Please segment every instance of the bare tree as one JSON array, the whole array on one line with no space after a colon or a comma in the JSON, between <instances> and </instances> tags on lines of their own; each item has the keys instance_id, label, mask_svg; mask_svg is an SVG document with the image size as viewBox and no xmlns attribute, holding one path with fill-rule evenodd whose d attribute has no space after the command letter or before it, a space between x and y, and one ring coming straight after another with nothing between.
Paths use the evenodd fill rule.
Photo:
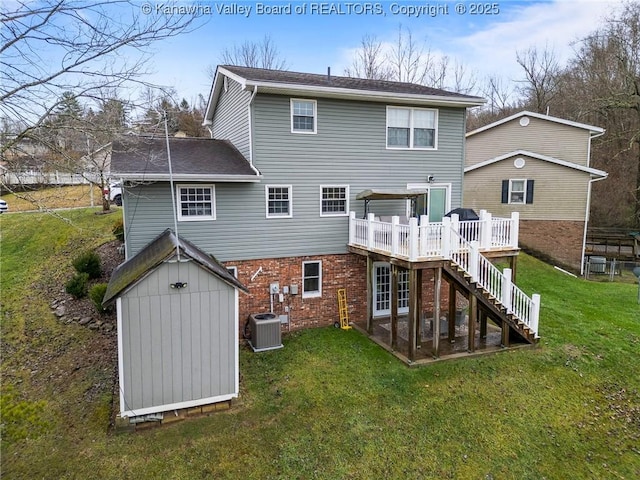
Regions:
<instances>
[{"instance_id":1,"label":"bare tree","mask_svg":"<svg viewBox=\"0 0 640 480\"><path fill-rule=\"evenodd\" d=\"M372 35L366 35L362 38L360 47L357 50L351 66L345 69L344 74L349 77L355 77L380 80L388 80L393 76L386 62L383 43Z\"/></svg>"},{"instance_id":2,"label":"bare tree","mask_svg":"<svg viewBox=\"0 0 640 480\"><path fill-rule=\"evenodd\" d=\"M188 31L195 23L197 15L174 15L170 7L148 11L145 6L132 1L118 0L45 0L41 2L16 1L3 3L0 7L0 116L16 127L0 146L0 156L13 157L8 150L19 148L24 141L47 143L47 139L42 136L45 124L65 101L98 101L104 98L104 89L115 90L126 86L146 84L145 64L149 53L146 49L158 41ZM62 96L68 91L72 98Z\"/></svg>"},{"instance_id":3,"label":"bare tree","mask_svg":"<svg viewBox=\"0 0 640 480\"><path fill-rule=\"evenodd\" d=\"M225 48L222 53L221 60L223 64L269 69L282 70L287 68L287 63L285 59L281 57L279 51L270 36L266 35L261 42L254 42L246 41L240 45L235 45L231 48Z\"/></svg>"},{"instance_id":4,"label":"bare tree","mask_svg":"<svg viewBox=\"0 0 640 480\"><path fill-rule=\"evenodd\" d=\"M558 94L560 85L559 87L561 69L553 51L545 48L541 53L535 48L531 48L525 51L516 52L518 64L523 68L525 76L525 80L521 82L521 93L528 101L530 108L539 113L544 113Z\"/></svg>"}]
</instances>

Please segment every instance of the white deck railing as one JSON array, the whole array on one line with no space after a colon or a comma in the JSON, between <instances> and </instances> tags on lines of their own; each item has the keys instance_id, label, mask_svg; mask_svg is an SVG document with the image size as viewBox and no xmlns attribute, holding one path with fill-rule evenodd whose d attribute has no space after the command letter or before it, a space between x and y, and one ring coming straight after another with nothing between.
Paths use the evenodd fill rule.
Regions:
<instances>
[{"instance_id":1,"label":"white deck railing","mask_svg":"<svg viewBox=\"0 0 640 480\"><path fill-rule=\"evenodd\" d=\"M354 212L350 212L349 229L349 244L414 261L437 258L437 257L448 258L451 251L457 247L456 239L448 235L450 231L457 232L465 241L477 241L481 251L492 251L518 248L518 227L519 219L517 211L509 218L492 218L491 214L481 210L479 221L459 221L457 215L443 218L443 222L428 222L427 216L421 216L419 224L417 218L410 218L408 224L399 224L400 217L394 215L391 222L383 222L370 213L366 219L357 219Z\"/></svg>"},{"instance_id":2,"label":"white deck railing","mask_svg":"<svg viewBox=\"0 0 640 480\"><path fill-rule=\"evenodd\" d=\"M527 326L537 337L540 302L540 296L535 294L530 298L512 283L512 273L510 268L500 272L481 252L518 248L518 212L513 213L511 218L494 218L485 211L481 211L480 220L460 222L457 215L445 217L441 223L430 223L426 216L421 216L419 226L417 218L410 218L408 225L400 224L398 215L393 217L391 223L377 220L374 214L369 214L367 219L357 219L354 212L350 213L349 230L349 244L412 261L435 260L439 258L451 260L471 276L471 280L484 289Z\"/></svg>"}]
</instances>

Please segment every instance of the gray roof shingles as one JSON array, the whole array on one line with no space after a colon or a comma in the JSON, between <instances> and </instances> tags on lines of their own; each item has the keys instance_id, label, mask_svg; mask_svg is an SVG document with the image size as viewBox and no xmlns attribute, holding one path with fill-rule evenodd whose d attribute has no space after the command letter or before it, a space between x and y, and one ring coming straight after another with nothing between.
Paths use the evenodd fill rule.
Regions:
<instances>
[{"instance_id":1,"label":"gray roof shingles","mask_svg":"<svg viewBox=\"0 0 640 480\"><path fill-rule=\"evenodd\" d=\"M243 155L228 141L203 138L187 138L169 137L172 168L173 175L189 174L194 175L242 175L253 176L257 175ZM141 174L156 174L169 175L167 150L165 137L132 136L119 138L113 142L111 162L111 176Z\"/></svg>"},{"instance_id":2,"label":"gray roof shingles","mask_svg":"<svg viewBox=\"0 0 640 480\"><path fill-rule=\"evenodd\" d=\"M112 274L103 299L103 305L108 306L126 290L135 284L149 272L176 255L176 245L180 248L181 254L190 258L207 271L233 287L248 293L247 288L241 283L223 266L212 256L208 255L192 243L181 237L177 237L171 229L167 229L143 248L140 252L119 266Z\"/></svg>"},{"instance_id":3,"label":"gray roof shingles","mask_svg":"<svg viewBox=\"0 0 640 480\"><path fill-rule=\"evenodd\" d=\"M483 100L481 98L429 87L411 83L337 76L264 69L227 65L222 65L221 67L245 79L256 82L269 82L282 84L301 85L332 88L341 88L349 90L359 90L391 93L436 96L445 97Z\"/></svg>"}]
</instances>

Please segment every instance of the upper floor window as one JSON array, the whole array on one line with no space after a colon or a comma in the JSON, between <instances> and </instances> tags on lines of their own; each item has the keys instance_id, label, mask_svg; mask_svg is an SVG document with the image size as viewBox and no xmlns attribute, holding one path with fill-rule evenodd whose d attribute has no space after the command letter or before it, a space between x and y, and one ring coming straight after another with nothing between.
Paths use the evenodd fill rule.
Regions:
<instances>
[{"instance_id":1,"label":"upper floor window","mask_svg":"<svg viewBox=\"0 0 640 480\"><path fill-rule=\"evenodd\" d=\"M400 107L387 107L387 148L412 149L435 149L437 144L437 110L433 109L427 109Z\"/></svg>"},{"instance_id":2,"label":"upper floor window","mask_svg":"<svg viewBox=\"0 0 640 480\"><path fill-rule=\"evenodd\" d=\"M294 133L316 133L316 114L317 104L315 100L291 99L291 131Z\"/></svg>"},{"instance_id":3,"label":"upper floor window","mask_svg":"<svg viewBox=\"0 0 640 480\"><path fill-rule=\"evenodd\" d=\"M320 216L343 216L348 215L349 193L349 189L348 185L334 185L330 186L321 186L321 207Z\"/></svg>"},{"instance_id":4,"label":"upper floor window","mask_svg":"<svg viewBox=\"0 0 640 480\"><path fill-rule=\"evenodd\" d=\"M510 179L502 181L502 203L515 204L532 204L533 202L534 181L530 179Z\"/></svg>"},{"instance_id":5,"label":"upper floor window","mask_svg":"<svg viewBox=\"0 0 640 480\"><path fill-rule=\"evenodd\" d=\"M215 220L215 190L214 185L177 185L177 200L178 218L182 221L190 221Z\"/></svg>"},{"instance_id":6,"label":"upper floor window","mask_svg":"<svg viewBox=\"0 0 640 480\"><path fill-rule=\"evenodd\" d=\"M292 197L291 193L292 187L289 185L268 185L265 187L266 203L266 218L285 218L292 217Z\"/></svg>"}]
</instances>

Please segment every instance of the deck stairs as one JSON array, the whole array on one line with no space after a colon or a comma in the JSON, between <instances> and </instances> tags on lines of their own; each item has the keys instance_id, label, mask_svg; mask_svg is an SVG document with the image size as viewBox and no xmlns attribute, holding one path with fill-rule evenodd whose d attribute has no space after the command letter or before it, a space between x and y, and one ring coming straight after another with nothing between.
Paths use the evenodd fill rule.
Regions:
<instances>
[{"instance_id":1,"label":"deck stairs","mask_svg":"<svg viewBox=\"0 0 640 480\"><path fill-rule=\"evenodd\" d=\"M469 293L477 298L482 309L499 324L505 323L509 326L510 330L529 343L536 343L539 338L537 330L540 304L540 296L535 294L530 298L511 281L511 269L501 271L479 252L477 242L468 242L457 232L453 230L454 244L458 243L452 249L449 261L444 264L445 275Z\"/></svg>"}]
</instances>

